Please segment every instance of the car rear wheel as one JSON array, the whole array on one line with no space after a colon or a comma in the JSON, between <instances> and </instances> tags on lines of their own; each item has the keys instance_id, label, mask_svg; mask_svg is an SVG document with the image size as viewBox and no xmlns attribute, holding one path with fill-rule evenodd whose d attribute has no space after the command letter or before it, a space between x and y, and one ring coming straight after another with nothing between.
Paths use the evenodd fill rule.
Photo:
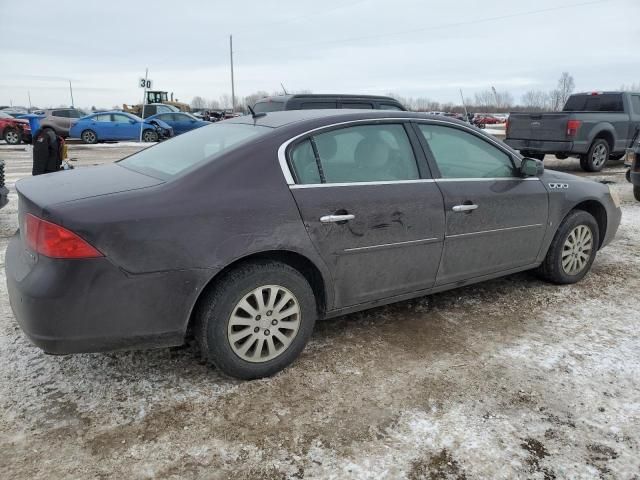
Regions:
<instances>
[{"instance_id":1,"label":"car rear wheel","mask_svg":"<svg viewBox=\"0 0 640 480\"><path fill-rule=\"evenodd\" d=\"M150 129L147 129L143 131L142 140L145 142L157 142L158 140L158 133Z\"/></svg>"},{"instance_id":2,"label":"car rear wheel","mask_svg":"<svg viewBox=\"0 0 640 480\"><path fill-rule=\"evenodd\" d=\"M5 130L3 137L6 143L11 145L15 145L19 144L22 140L20 132L18 130L11 128Z\"/></svg>"},{"instance_id":3,"label":"car rear wheel","mask_svg":"<svg viewBox=\"0 0 640 480\"><path fill-rule=\"evenodd\" d=\"M602 170L606 163L609 157L609 146L606 140L602 139L596 139L591 146L587 154L580 157L580 164L583 170L590 172L597 172Z\"/></svg>"},{"instance_id":4,"label":"car rear wheel","mask_svg":"<svg viewBox=\"0 0 640 480\"><path fill-rule=\"evenodd\" d=\"M98 138L96 133L92 130L86 130L82 132L81 137L84 143L91 144L95 144L98 142Z\"/></svg>"},{"instance_id":5,"label":"car rear wheel","mask_svg":"<svg viewBox=\"0 0 640 480\"><path fill-rule=\"evenodd\" d=\"M599 243L599 231L597 222L592 215L585 211L575 210L566 217L558 229L550 246L544 261L538 269L538 273L546 280L558 284L569 284L578 282L588 273L595 258Z\"/></svg>"},{"instance_id":6,"label":"car rear wheel","mask_svg":"<svg viewBox=\"0 0 640 480\"><path fill-rule=\"evenodd\" d=\"M640 186L634 185L633 188L633 192L634 196L637 201L640 201Z\"/></svg>"},{"instance_id":7,"label":"car rear wheel","mask_svg":"<svg viewBox=\"0 0 640 480\"><path fill-rule=\"evenodd\" d=\"M313 330L317 314L314 294L308 282L300 272L285 264L269 261L262 261L243 266L226 275L204 299L196 314L195 334L203 357L227 375L242 379L254 379L272 375L282 370L294 361L304 348Z\"/></svg>"}]
</instances>

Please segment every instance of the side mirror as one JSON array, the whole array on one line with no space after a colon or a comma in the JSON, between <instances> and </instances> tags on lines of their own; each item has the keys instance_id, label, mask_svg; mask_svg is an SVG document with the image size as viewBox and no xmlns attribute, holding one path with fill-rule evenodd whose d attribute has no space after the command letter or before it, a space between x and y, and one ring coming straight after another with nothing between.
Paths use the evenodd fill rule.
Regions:
<instances>
[{"instance_id":1,"label":"side mirror","mask_svg":"<svg viewBox=\"0 0 640 480\"><path fill-rule=\"evenodd\" d=\"M544 165L542 161L535 159L526 157L522 160L520 168L520 172L523 177L528 177L541 175L544 171Z\"/></svg>"}]
</instances>

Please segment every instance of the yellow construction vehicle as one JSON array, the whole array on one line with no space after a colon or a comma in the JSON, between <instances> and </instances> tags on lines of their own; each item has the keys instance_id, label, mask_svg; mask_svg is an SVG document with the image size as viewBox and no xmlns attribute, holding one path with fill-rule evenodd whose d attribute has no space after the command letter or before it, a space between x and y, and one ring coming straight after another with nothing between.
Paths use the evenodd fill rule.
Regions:
<instances>
[{"instance_id":1,"label":"yellow construction vehicle","mask_svg":"<svg viewBox=\"0 0 640 480\"><path fill-rule=\"evenodd\" d=\"M191 110L189 105L185 103L179 102L177 98L174 100L172 92L169 100L168 92L162 91L148 90L146 99L145 116L154 109L149 109L148 113L147 109L150 104L160 104L169 105L183 112L190 112ZM132 105L123 104L123 110L136 115L141 116L142 112L142 104Z\"/></svg>"}]
</instances>

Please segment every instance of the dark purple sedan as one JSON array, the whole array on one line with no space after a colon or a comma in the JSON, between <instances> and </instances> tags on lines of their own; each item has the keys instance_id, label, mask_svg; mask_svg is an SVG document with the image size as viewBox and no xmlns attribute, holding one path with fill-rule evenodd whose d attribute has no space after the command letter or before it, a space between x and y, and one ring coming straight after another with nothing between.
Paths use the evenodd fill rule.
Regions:
<instances>
[{"instance_id":1,"label":"dark purple sedan","mask_svg":"<svg viewBox=\"0 0 640 480\"><path fill-rule=\"evenodd\" d=\"M558 283L575 283L589 271L597 251L613 239L620 220L620 207L607 186L566 174L544 170L542 162L526 158L480 130L453 119L397 111L311 110L278 112L241 117L199 128L109 165L48 174L18 181L20 229L7 248L6 264L9 295L16 318L29 338L46 352L60 354L129 348L177 346L194 337L206 359L228 375L248 379L270 375L288 366L300 353L311 336L315 321L534 268L543 278Z\"/></svg>"}]
</instances>

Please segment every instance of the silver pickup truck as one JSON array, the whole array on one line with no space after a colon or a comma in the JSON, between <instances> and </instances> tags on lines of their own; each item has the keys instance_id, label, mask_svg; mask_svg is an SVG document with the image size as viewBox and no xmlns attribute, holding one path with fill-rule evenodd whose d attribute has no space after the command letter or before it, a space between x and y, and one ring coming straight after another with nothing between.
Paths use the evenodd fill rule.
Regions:
<instances>
[{"instance_id":1,"label":"silver pickup truck","mask_svg":"<svg viewBox=\"0 0 640 480\"><path fill-rule=\"evenodd\" d=\"M505 142L525 156L542 160L545 154L554 154L557 158L562 159L572 156L580 158L580 165L586 171L600 171L608 159L621 159L640 125L640 93L624 92L593 92L575 94L569 97L562 112L544 113L511 113L507 125Z\"/></svg>"}]
</instances>

